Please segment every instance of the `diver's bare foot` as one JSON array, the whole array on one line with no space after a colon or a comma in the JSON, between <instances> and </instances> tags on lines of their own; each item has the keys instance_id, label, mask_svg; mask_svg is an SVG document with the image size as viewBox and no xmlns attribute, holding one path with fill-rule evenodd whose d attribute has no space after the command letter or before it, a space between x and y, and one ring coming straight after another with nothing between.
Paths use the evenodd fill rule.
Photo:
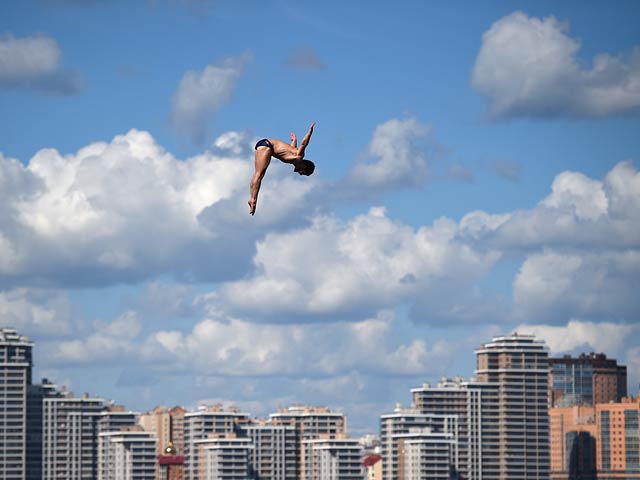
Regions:
<instances>
[{"instance_id":1,"label":"diver's bare foot","mask_svg":"<svg viewBox=\"0 0 640 480\"><path fill-rule=\"evenodd\" d=\"M257 202L250 199L248 202L249 208L250 206L249 212L252 217L255 213L256 207Z\"/></svg>"}]
</instances>

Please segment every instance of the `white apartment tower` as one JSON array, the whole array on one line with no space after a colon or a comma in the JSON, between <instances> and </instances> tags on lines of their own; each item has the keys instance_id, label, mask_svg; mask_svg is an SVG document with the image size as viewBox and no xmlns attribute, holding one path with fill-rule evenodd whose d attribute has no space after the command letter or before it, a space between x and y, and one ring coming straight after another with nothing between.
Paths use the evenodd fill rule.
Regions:
<instances>
[{"instance_id":1,"label":"white apartment tower","mask_svg":"<svg viewBox=\"0 0 640 480\"><path fill-rule=\"evenodd\" d=\"M458 420L458 451L457 474L463 479L469 478L468 468L469 446L469 436L468 413L469 391L466 383L462 377L451 379L443 378L435 388L426 382L422 387L411 389L413 404L418 411L423 414L448 415L454 415Z\"/></svg>"},{"instance_id":2,"label":"white apartment tower","mask_svg":"<svg viewBox=\"0 0 640 480\"><path fill-rule=\"evenodd\" d=\"M382 480L406 480L405 473L406 456L405 443L408 435L427 434L424 432L446 434L446 438L455 444L452 451L456 454L451 456L449 465L452 472L460 468L458 440L459 426L459 417L455 415L440 415L422 412L415 408L404 408L398 404L393 413L382 415L380 420L382 456Z\"/></svg>"},{"instance_id":3,"label":"white apartment tower","mask_svg":"<svg viewBox=\"0 0 640 480\"><path fill-rule=\"evenodd\" d=\"M118 431L107 431L98 434L98 471L97 480L156 480L156 436L152 433L143 431L141 427L129 427L132 428Z\"/></svg>"},{"instance_id":4,"label":"white apartment tower","mask_svg":"<svg viewBox=\"0 0 640 480\"><path fill-rule=\"evenodd\" d=\"M293 426L295 433L296 463L296 479L305 480L305 459L306 455L304 442L309 440L345 438L347 433L347 419L345 414L330 411L327 407L302 406L292 406L281 409L276 413L270 415L270 422L275 425L288 425Z\"/></svg>"},{"instance_id":5,"label":"white apartment tower","mask_svg":"<svg viewBox=\"0 0 640 480\"><path fill-rule=\"evenodd\" d=\"M96 431L98 435L104 432L110 432L124 430L128 430L135 426L139 414L137 412L127 411L119 406L108 405L101 413L96 416Z\"/></svg>"},{"instance_id":6,"label":"white apartment tower","mask_svg":"<svg viewBox=\"0 0 640 480\"><path fill-rule=\"evenodd\" d=\"M406 480L459 480L459 466L458 443L453 432L435 432L430 428L412 430L405 434L400 434L396 436L401 453L398 478Z\"/></svg>"},{"instance_id":7,"label":"white apartment tower","mask_svg":"<svg viewBox=\"0 0 640 480\"><path fill-rule=\"evenodd\" d=\"M194 441L195 446L199 453L199 480L247 480L249 477L249 451L253 448L250 438L238 438L231 436L224 438L207 438Z\"/></svg>"},{"instance_id":8,"label":"white apartment tower","mask_svg":"<svg viewBox=\"0 0 640 480\"><path fill-rule=\"evenodd\" d=\"M215 406L201 406L198 411L184 413L185 462L185 480L203 480L204 471L199 464L202 445L196 442L203 439L216 438L224 438L236 435L239 424L249 423L249 414L240 412L234 408L224 409L220 405Z\"/></svg>"},{"instance_id":9,"label":"white apartment tower","mask_svg":"<svg viewBox=\"0 0 640 480\"><path fill-rule=\"evenodd\" d=\"M244 437L251 439L254 448L249 451L249 478L263 480L298 480L296 476L296 448L294 427L290 425L274 425L268 422L262 421L240 426L240 434Z\"/></svg>"},{"instance_id":10,"label":"white apartment tower","mask_svg":"<svg viewBox=\"0 0 640 480\"><path fill-rule=\"evenodd\" d=\"M81 397L74 397L72 393L63 392L63 396L56 398L44 398L43 406L43 480L94 480L97 476L97 422L98 418L105 408L103 398L91 398L86 394Z\"/></svg>"},{"instance_id":11,"label":"white apartment tower","mask_svg":"<svg viewBox=\"0 0 640 480\"><path fill-rule=\"evenodd\" d=\"M32 354L33 343L26 337L18 335L15 329L8 328L0 328L0 480L26 480L26 467L27 401L28 389L31 384Z\"/></svg>"},{"instance_id":12,"label":"white apartment tower","mask_svg":"<svg viewBox=\"0 0 640 480\"><path fill-rule=\"evenodd\" d=\"M362 480L364 474L362 464L362 446L358 439L317 439L304 441L305 450L307 453L305 457L305 480Z\"/></svg>"}]
</instances>

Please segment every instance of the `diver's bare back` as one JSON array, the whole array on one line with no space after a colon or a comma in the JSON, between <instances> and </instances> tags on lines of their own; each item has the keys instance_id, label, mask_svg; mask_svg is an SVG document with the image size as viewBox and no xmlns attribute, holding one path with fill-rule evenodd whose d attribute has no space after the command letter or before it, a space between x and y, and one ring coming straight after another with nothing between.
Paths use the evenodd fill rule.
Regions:
<instances>
[{"instance_id":1,"label":"diver's bare back","mask_svg":"<svg viewBox=\"0 0 640 480\"><path fill-rule=\"evenodd\" d=\"M285 163L293 163L298 160L302 159L299 154L298 149L283 141L276 139L269 139L273 147L272 152L272 156L280 160Z\"/></svg>"}]
</instances>

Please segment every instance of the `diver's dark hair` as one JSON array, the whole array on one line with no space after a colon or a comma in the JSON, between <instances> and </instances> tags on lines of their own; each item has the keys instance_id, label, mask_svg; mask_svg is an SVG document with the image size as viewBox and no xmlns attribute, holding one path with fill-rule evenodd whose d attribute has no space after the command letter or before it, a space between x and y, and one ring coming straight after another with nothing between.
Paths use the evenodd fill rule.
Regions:
<instances>
[{"instance_id":1,"label":"diver's dark hair","mask_svg":"<svg viewBox=\"0 0 640 480\"><path fill-rule=\"evenodd\" d=\"M315 166L314 162L304 159L306 160L302 160L302 164L303 164L307 173L307 175L311 175L314 171L315 170Z\"/></svg>"}]
</instances>

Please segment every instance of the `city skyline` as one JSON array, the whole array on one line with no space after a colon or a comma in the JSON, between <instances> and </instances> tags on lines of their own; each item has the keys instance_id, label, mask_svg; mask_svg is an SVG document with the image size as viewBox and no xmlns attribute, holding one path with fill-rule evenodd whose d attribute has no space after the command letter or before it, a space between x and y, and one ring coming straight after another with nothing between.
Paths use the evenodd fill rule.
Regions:
<instances>
[{"instance_id":1,"label":"city skyline","mask_svg":"<svg viewBox=\"0 0 640 480\"><path fill-rule=\"evenodd\" d=\"M27 361L15 364L20 370L19 375L25 383L29 383L45 392L44 398L60 399L58 392L71 395L69 398L79 401L87 400L102 405L116 405L120 408L125 408L127 413L136 412L144 417L152 416L157 412L164 413L164 423L169 421L169 412L179 411L182 415L200 411L203 407L208 408L212 407L230 412L246 420L261 421L288 417L289 409L324 408L328 415L347 419L348 413L342 410L332 411L316 402L294 402L280 405L266 414L258 415L251 411L241 413L240 402L217 402L205 401L189 406L157 402L144 408L130 408L118 399L105 396L98 392L91 392L84 390L79 394L52 378L34 378L32 372L34 366L31 360L37 351L37 345L27 337L21 334L13 328L0 325L0 332L10 340L29 347ZM605 379L607 389L617 392L600 399L596 396L585 398L577 396L570 402L564 405L594 405L599 402L619 402L624 398L634 398L638 395L627 390L627 369L625 365L618 365L615 358L608 358L605 353L582 353L576 357L565 355L558 357L548 356L549 367L545 387L549 408L555 408L557 365L563 364L598 364L600 369L588 370L589 380L594 386L602 383L604 369L602 365L613 368L613 381ZM478 382L478 378L482 379L480 383L487 382L483 377L487 371L478 367L466 375L444 376L433 382L443 388L435 391L435 398L442 395L445 399L435 405L447 405L447 414L458 415L467 408L466 401L455 397L464 391L460 390L462 384L465 390ZM406 391L410 392L409 410L438 410L431 402L422 397L421 393L430 392L432 382L425 382L420 386L406 384L403 396L395 400L394 405L398 408L407 398ZM486 350L485 345L492 346L504 338L514 338L535 339L535 335L513 332L509 334L494 336L492 341L481 344L476 350L476 355ZM139 424L164 432L160 441L163 446L168 442L171 428L167 425L161 428L155 425L153 420L141 420ZM561 377L562 385L574 390L585 372L573 372L574 379ZM365 431L355 428L359 437L377 433L377 429ZM621 388L617 387L616 379L624 381ZM543 340L544 352L549 352ZM381 411L379 415L392 415Z\"/></svg>"},{"instance_id":2,"label":"city skyline","mask_svg":"<svg viewBox=\"0 0 640 480\"><path fill-rule=\"evenodd\" d=\"M615 3L489 0L482 5L410 0L400 3L272 1L147 0L123 1L29 0L0 4L0 264L0 324L12 326L36 343L34 379L48 378L75 391L89 391L142 411L160 403L195 408L200 402L234 404L261 417L293 403L326 405L349 415L351 432L375 432L374 418L405 397L407 388L474 371L474 356L464 354L495 335L530 333L545 341L551 356L602 351L628 367L628 393L636 396L640 379L640 140L640 4L630 0ZM255 142L262 137L288 138L292 129L300 138L312 121L318 122L307 153L317 166L314 176L302 178L275 160L268 170L255 218L247 208Z\"/></svg>"},{"instance_id":3,"label":"city skyline","mask_svg":"<svg viewBox=\"0 0 640 480\"><path fill-rule=\"evenodd\" d=\"M5 407L0 413L0 435L6 448L0 456L0 475L8 480L39 478L97 479L142 478L165 478L193 480L241 480L247 478L321 480L361 479L372 452L381 460L375 478L386 480L409 480L429 477L462 480L532 480L602 474L604 478L640 477L639 422L640 398L626 397L627 368L603 354L582 354L578 357L550 358L544 342L527 333L496 336L476 348L477 367L472 378L443 379L438 385L410 389L411 405L408 409L398 403L392 413L379 413L379 435L354 436L347 428L348 415L320 406L289 405L263 419L224 405L202 405L195 409L157 407L146 412L135 412L89 393L78 395L43 380L41 384L32 383L34 343L11 328L0 328L0 391ZM177 470L163 469L167 464L178 465ZM552 406L559 399L564 407Z\"/></svg>"}]
</instances>

